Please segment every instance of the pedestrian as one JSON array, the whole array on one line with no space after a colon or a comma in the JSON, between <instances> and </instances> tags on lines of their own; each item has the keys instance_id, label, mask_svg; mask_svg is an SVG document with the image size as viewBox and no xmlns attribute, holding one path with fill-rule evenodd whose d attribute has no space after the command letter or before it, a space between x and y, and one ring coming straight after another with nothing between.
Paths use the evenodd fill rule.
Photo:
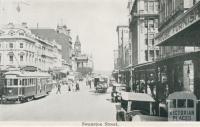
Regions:
<instances>
[{"instance_id":1,"label":"pedestrian","mask_svg":"<svg viewBox=\"0 0 200 127\"><path fill-rule=\"evenodd\" d=\"M88 81L90 87L91 89L91 80Z\"/></svg>"},{"instance_id":2,"label":"pedestrian","mask_svg":"<svg viewBox=\"0 0 200 127\"><path fill-rule=\"evenodd\" d=\"M71 88L69 84L68 87L68 91L71 91Z\"/></svg>"},{"instance_id":3,"label":"pedestrian","mask_svg":"<svg viewBox=\"0 0 200 127\"><path fill-rule=\"evenodd\" d=\"M79 89L79 84L80 83L76 82L76 91L80 90Z\"/></svg>"},{"instance_id":4,"label":"pedestrian","mask_svg":"<svg viewBox=\"0 0 200 127\"><path fill-rule=\"evenodd\" d=\"M59 83L57 87L57 91L56 94L59 92L61 95L61 84Z\"/></svg>"}]
</instances>

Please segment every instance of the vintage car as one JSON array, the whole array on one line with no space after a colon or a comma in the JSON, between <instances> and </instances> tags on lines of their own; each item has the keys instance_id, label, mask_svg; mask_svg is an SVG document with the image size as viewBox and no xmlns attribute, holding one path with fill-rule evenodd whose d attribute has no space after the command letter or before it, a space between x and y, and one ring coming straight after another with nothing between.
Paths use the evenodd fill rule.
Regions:
<instances>
[{"instance_id":1,"label":"vintage car","mask_svg":"<svg viewBox=\"0 0 200 127\"><path fill-rule=\"evenodd\" d=\"M108 88L107 80L104 78L100 77L96 77L94 81L94 85L97 93L106 93Z\"/></svg>"},{"instance_id":2,"label":"vintage car","mask_svg":"<svg viewBox=\"0 0 200 127\"><path fill-rule=\"evenodd\" d=\"M131 121L139 117L139 118L143 117L147 118L152 119L153 116L154 120L156 118L162 121L162 118L155 116L154 115L154 108L153 108L155 101L149 94L141 93L125 92L120 93L122 94L122 99L120 104L119 102L116 106L117 111L116 116L116 120L119 121Z\"/></svg>"},{"instance_id":3,"label":"vintage car","mask_svg":"<svg viewBox=\"0 0 200 127\"><path fill-rule=\"evenodd\" d=\"M112 86L111 98L112 102L120 102L121 100L121 92L126 90L126 85L124 84L114 83Z\"/></svg>"}]
</instances>

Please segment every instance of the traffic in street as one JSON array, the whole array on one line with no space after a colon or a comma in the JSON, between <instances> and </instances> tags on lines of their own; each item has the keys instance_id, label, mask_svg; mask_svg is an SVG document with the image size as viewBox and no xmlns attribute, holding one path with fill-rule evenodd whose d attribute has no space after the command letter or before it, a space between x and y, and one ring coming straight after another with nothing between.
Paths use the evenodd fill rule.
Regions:
<instances>
[{"instance_id":1,"label":"traffic in street","mask_svg":"<svg viewBox=\"0 0 200 127\"><path fill-rule=\"evenodd\" d=\"M49 95L49 96L23 103L4 104L0 104L0 120L3 121L115 121L115 115L116 113L114 104L110 102L110 87L107 92L108 93L95 93L95 91L94 87L90 88L89 86L86 86L86 82L82 81L81 83L80 81L80 90L78 91L68 91L68 86L66 85L62 85L61 88L61 93L55 93L57 92L57 88L55 87Z\"/></svg>"}]
</instances>

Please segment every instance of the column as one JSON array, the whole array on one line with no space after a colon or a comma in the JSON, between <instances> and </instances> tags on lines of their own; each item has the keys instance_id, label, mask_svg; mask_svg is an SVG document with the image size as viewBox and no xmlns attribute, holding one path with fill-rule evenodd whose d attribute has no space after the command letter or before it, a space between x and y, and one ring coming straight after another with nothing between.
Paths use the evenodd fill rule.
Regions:
<instances>
[{"instance_id":1,"label":"column","mask_svg":"<svg viewBox=\"0 0 200 127\"><path fill-rule=\"evenodd\" d=\"M197 101L198 100L200 99L200 61L198 56L194 61L193 59L194 67L194 93L197 97ZM197 117L197 121L199 121L200 119L200 103L197 103L197 109L196 107L197 111L196 110Z\"/></svg>"}]
</instances>

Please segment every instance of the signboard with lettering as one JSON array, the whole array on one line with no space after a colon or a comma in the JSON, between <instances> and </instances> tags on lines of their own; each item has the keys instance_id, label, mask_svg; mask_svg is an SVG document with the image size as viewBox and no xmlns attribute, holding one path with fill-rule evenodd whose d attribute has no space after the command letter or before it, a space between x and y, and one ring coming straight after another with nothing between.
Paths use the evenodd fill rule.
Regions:
<instances>
[{"instance_id":1,"label":"signboard with lettering","mask_svg":"<svg viewBox=\"0 0 200 127\"><path fill-rule=\"evenodd\" d=\"M200 1L199 3L195 5L189 10L187 11L189 12L183 13L183 14L179 19L163 31L159 33L157 37L156 36L155 41L156 45L158 45L165 41L179 32L188 27L196 22L200 20Z\"/></svg>"},{"instance_id":2,"label":"signboard with lettering","mask_svg":"<svg viewBox=\"0 0 200 127\"><path fill-rule=\"evenodd\" d=\"M196 107L197 99L195 95L192 92L188 91L181 91L179 92L175 92L169 95L167 100L168 102L168 121L196 121Z\"/></svg>"},{"instance_id":3,"label":"signboard with lettering","mask_svg":"<svg viewBox=\"0 0 200 127\"><path fill-rule=\"evenodd\" d=\"M173 110L175 109L171 110L173 109L169 110L168 111L168 120L171 121L195 121L196 120L195 111L194 109L179 109Z\"/></svg>"}]
</instances>

